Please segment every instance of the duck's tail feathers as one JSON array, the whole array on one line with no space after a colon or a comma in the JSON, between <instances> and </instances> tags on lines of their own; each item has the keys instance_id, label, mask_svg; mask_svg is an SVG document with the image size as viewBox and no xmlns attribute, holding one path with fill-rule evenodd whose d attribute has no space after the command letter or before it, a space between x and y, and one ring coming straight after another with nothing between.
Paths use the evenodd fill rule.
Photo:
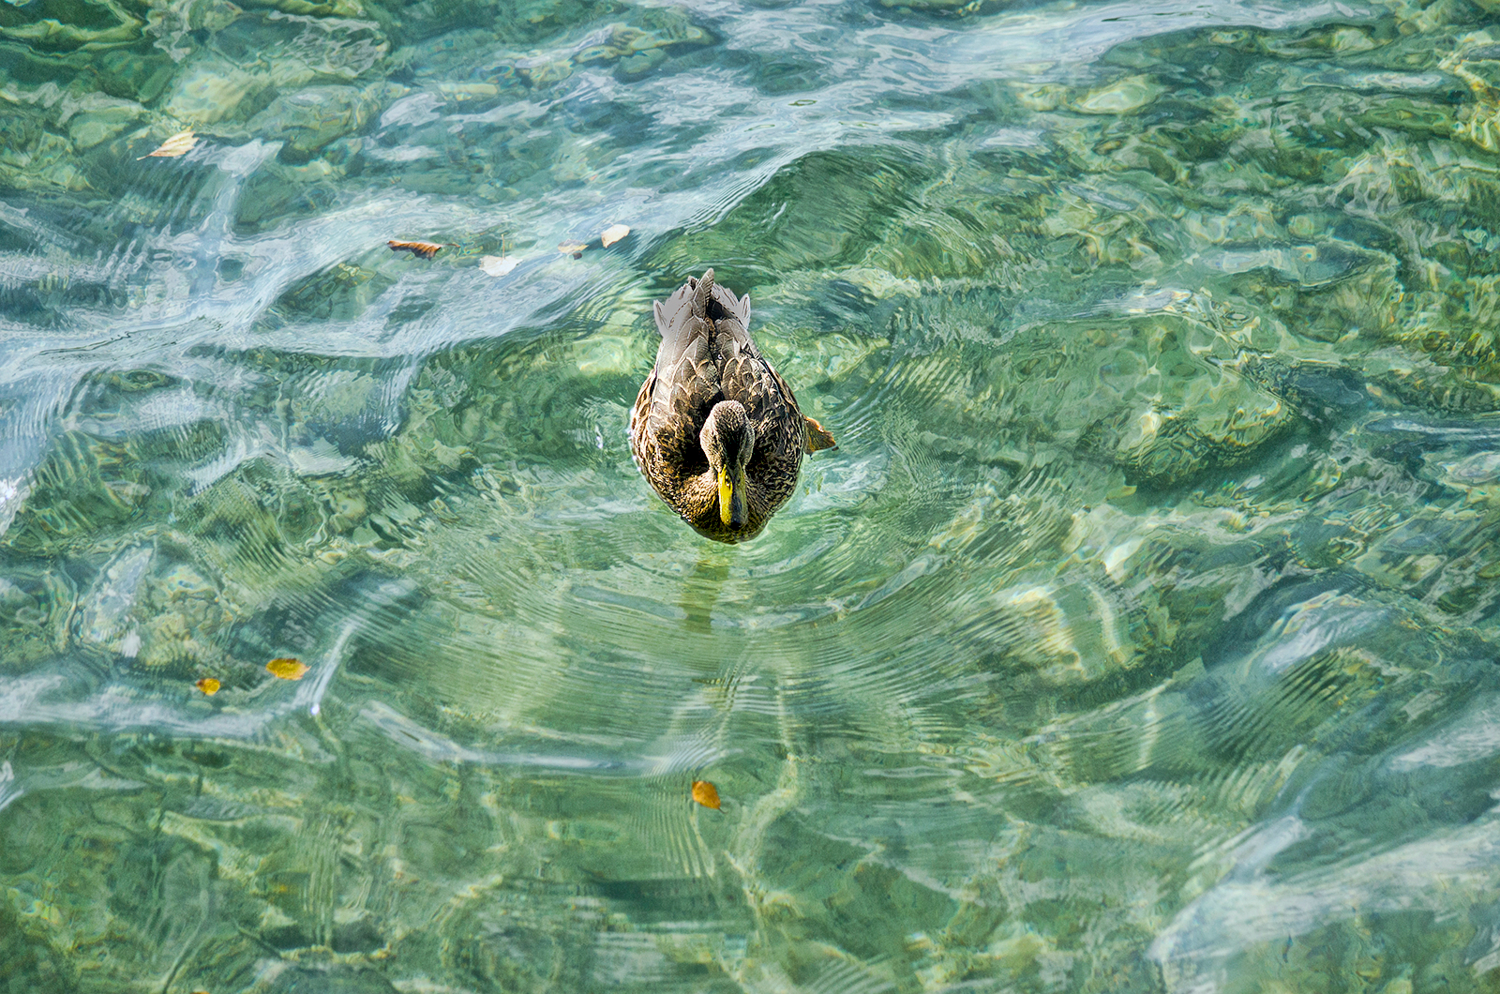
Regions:
<instances>
[{"instance_id":1,"label":"duck's tail feathers","mask_svg":"<svg viewBox=\"0 0 1500 994\"><path fill-rule=\"evenodd\" d=\"M716 283L713 268L708 268L700 278L689 277L685 284L664 301L656 302L653 309L658 330L670 354L679 355L694 337L717 325L721 331L728 330L735 341L748 342L748 330L751 308L748 293L738 299L726 288Z\"/></svg>"},{"instance_id":2,"label":"duck's tail feathers","mask_svg":"<svg viewBox=\"0 0 1500 994\"><path fill-rule=\"evenodd\" d=\"M695 317L704 318L708 317L708 305L714 298L715 283L714 278L714 269L708 268L701 278L695 281L690 276L688 284L693 289L693 313Z\"/></svg>"},{"instance_id":3,"label":"duck's tail feathers","mask_svg":"<svg viewBox=\"0 0 1500 994\"><path fill-rule=\"evenodd\" d=\"M695 316L718 322L728 316L737 319L742 329L748 329L750 312L749 293L737 299L729 289L717 284L713 268L708 268L702 277L696 280L689 278L689 286L693 288L693 312Z\"/></svg>"},{"instance_id":4,"label":"duck's tail feathers","mask_svg":"<svg viewBox=\"0 0 1500 994\"><path fill-rule=\"evenodd\" d=\"M719 319L731 318L735 320L742 331L748 332L750 316L750 301L748 293L738 299L726 288L719 286L714 291L715 299L721 310Z\"/></svg>"},{"instance_id":5,"label":"duck's tail feathers","mask_svg":"<svg viewBox=\"0 0 1500 994\"><path fill-rule=\"evenodd\" d=\"M713 269L708 269L701 280L689 277L686 283L665 300L655 302L653 311L657 328L664 341L664 346L672 356L680 355L697 332L705 328L707 306L713 287Z\"/></svg>"}]
</instances>

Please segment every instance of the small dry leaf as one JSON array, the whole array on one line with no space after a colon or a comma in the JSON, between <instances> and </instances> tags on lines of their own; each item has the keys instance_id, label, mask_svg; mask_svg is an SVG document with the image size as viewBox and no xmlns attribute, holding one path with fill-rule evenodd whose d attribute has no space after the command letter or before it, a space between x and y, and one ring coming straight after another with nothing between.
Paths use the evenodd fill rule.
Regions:
<instances>
[{"instance_id":1,"label":"small dry leaf","mask_svg":"<svg viewBox=\"0 0 1500 994\"><path fill-rule=\"evenodd\" d=\"M287 680L299 680L309 671L308 667L301 663L299 659L287 657L274 659L267 664L266 669L279 678Z\"/></svg>"},{"instance_id":2,"label":"small dry leaf","mask_svg":"<svg viewBox=\"0 0 1500 994\"><path fill-rule=\"evenodd\" d=\"M512 271L520 261L510 256L483 256L480 260L480 267L482 271L493 277L501 277Z\"/></svg>"},{"instance_id":3,"label":"small dry leaf","mask_svg":"<svg viewBox=\"0 0 1500 994\"><path fill-rule=\"evenodd\" d=\"M418 241L408 241L388 240L388 246L394 251L407 251L425 259L431 259L443 247L441 244Z\"/></svg>"},{"instance_id":4,"label":"small dry leaf","mask_svg":"<svg viewBox=\"0 0 1500 994\"><path fill-rule=\"evenodd\" d=\"M144 156L138 157L138 161L147 157L178 157L184 155L195 145L197 140L193 131L189 129L171 136L156 149Z\"/></svg>"},{"instance_id":5,"label":"small dry leaf","mask_svg":"<svg viewBox=\"0 0 1500 994\"><path fill-rule=\"evenodd\" d=\"M816 420L810 417L805 417L805 439L806 451L810 453L828 449L837 449L837 444L833 435Z\"/></svg>"},{"instance_id":6,"label":"small dry leaf","mask_svg":"<svg viewBox=\"0 0 1500 994\"><path fill-rule=\"evenodd\" d=\"M558 252L565 254L572 254L576 259L588 247L586 243L571 241L566 241L558 245Z\"/></svg>"},{"instance_id":7,"label":"small dry leaf","mask_svg":"<svg viewBox=\"0 0 1500 994\"><path fill-rule=\"evenodd\" d=\"M719 810L722 805L716 788L710 781L695 781L692 785L692 799L699 804L712 809Z\"/></svg>"},{"instance_id":8,"label":"small dry leaf","mask_svg":"<svg viewBox=\"0 0 1500 994\"><path fill-rule=\"evenodd\" d=\"M211 677L207 677L197 681L195 686L206 695L211 696L217 693L221 686L220 681Z\"/></svg>"},{"instance_id":9,"label":"small dry leaf","mask_svg":"<svg viewBox=\"0 0 1500 994\"><path fill-rule=\"evenodd\" d=\"M602 246L607 247L627 236L631 230L628 226L621 224L617 224L610 227L603 232L601 236Z\"/></svg>"}]
</instances>

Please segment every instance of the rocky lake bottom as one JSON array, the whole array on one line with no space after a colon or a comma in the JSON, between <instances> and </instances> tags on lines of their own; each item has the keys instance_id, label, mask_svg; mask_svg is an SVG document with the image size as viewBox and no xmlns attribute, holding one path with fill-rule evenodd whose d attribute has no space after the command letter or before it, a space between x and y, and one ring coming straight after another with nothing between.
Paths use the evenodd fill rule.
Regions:
<instances>
[{"instance_id":1,"label":"rocky lake bottom","mask_svg":"<svg viewBox=\"0 0 1500 994\"><path fill-rule=\"evenodd\" d=\"M1492 0L1123 2L457 0L8 0L0 20L0 991L23 992L1024 992L1456 992L1500 988L1500 10ZM658 501L631 461L625 424L656 349L651 304L706 267L753 302L756 341L840 447L808 458L797 493L758 540L732 547L704 542ZM390 240L441 245L429 259Z\"/></svg>"}]
</instances>

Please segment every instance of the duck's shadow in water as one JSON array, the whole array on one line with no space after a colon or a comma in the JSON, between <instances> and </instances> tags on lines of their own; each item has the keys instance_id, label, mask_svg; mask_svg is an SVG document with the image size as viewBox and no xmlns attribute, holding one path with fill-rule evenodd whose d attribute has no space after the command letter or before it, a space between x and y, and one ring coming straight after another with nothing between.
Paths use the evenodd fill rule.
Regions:
<instances>
[{"instance_id":1,"label":"duck's shadow in water","mask_svg":"<svg viewBox=\"0 0 1500 994\"><path fill-rule=\"evenodd\" d=\"M729 576L729 561L727 556L716 550L702 550L690 575L685 579L678 604L685 613L684 627L689 631L707 635L712 629L712 611Z\"/></svg>"}]
</instances>

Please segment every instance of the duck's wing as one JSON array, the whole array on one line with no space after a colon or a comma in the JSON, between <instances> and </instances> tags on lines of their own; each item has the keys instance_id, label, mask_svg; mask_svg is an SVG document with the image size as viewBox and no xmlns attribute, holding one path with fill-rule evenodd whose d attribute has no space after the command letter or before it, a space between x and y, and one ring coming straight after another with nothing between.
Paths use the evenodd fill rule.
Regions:
<instances>
[{"instance_id":1,"label":"duck's wing","mask_svg":"<svg viewBox=\"0 0 1500 994\"><path fill-rule=\"evenodd\" d=\"M750 305L748 295L738 299L722 288L716 288L714 299L718 305L714 347L721 357L720 379L724 397L743 404L757 437L754 455L746 472L779 493L794 484L806 442L806 429L795 398L790 388L759 351L748 332Z\"/></svg>"},{"instance_id":2,"label":"duck's wing","mask_svg":"<svg viewBox=\"0 0 1500 994\"><path fill-rule=\"evenodd\" d=\"M752 423L757 425L757 434L780 433L789 439L798 417L802 422L800 432L805 453L836 447L835 438L814 419L802 417L794 395L783 379L759 352L749 334L750 301L747 293L738 300L722 286L713 286L712 294L719 307L719 318L715 330L715 349L726 357L721 375L725 397L743 402Z\"/></svg>"},{"instance_id":3,"label":"duck's wing","mask_svg":"<svg viewBox=\"0 0 1500 994\"><path fill-rule=\"evenodd\" d=\"M643 386L633 413L640 425L640 435L648 437L666 464L683 473L700 473L707 464L697 437L711 407L723 397L720 372L712 350L713 323L707 316L707 303L713 288L711 269L701 280L691 278L667 299L656 303L653 310L662 338L655 367Z\"/></svg>"},{"instance_id":4,"label":"duck's wing","mask_svg":"<svg viewBox=\"0 0 1500 994\"><path fill-rule=\"evenodd\" d=\"M773 425L787 419L801 420L795 398L790 389L770 364L752 345L725 359L721 372L721 383L725 399L738 400L746 409L747 415L758 435L762 435Z\"/></svg>"}]
</instances>

